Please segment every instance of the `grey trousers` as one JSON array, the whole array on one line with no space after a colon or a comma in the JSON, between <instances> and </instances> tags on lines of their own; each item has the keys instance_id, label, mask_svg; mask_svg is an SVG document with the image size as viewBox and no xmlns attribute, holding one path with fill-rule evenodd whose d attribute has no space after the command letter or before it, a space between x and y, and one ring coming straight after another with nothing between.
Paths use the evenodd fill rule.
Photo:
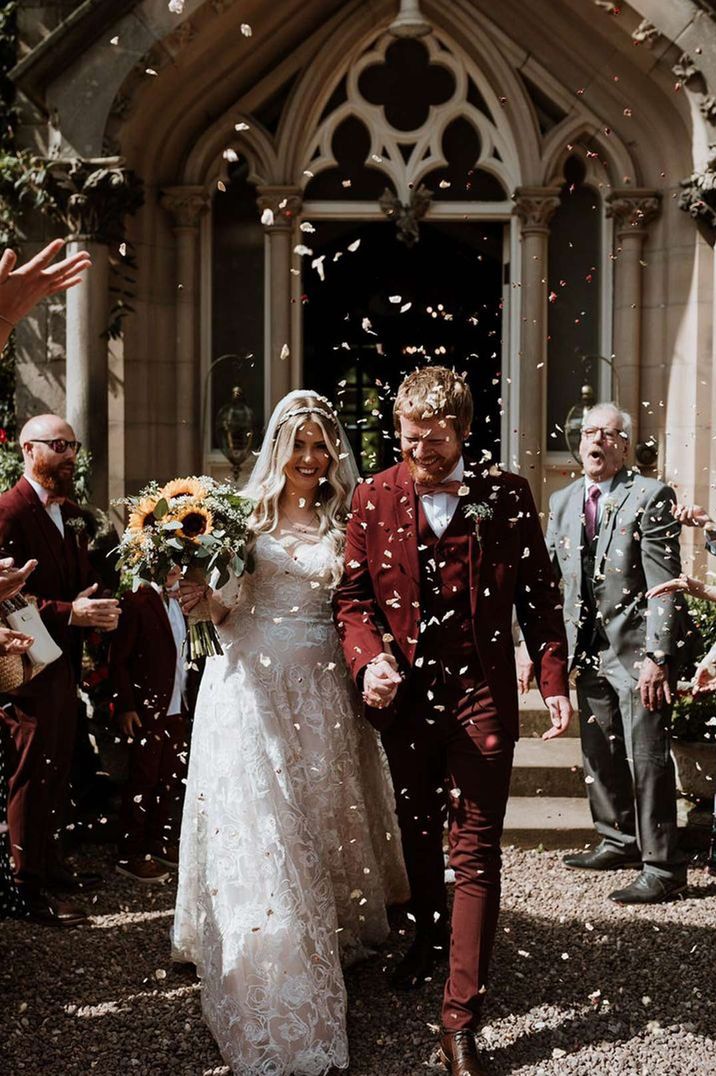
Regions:
<instances>
[{"instance_id":1,"label":"grey trousers","mask_svg":"<svg viewBox=\"0 0 716 1076\"><path fill-rule=\"evenodd\" d=\"M636 682L609 647L599 653L600 667L580 669L577 683L584 770L591 813L603 845L631 856L640 851L644 870L664 878L685 877L687 857L678 851L675 774L670 752L670 705L653 712L643 707Z\"/></svg>"}]
</instances>

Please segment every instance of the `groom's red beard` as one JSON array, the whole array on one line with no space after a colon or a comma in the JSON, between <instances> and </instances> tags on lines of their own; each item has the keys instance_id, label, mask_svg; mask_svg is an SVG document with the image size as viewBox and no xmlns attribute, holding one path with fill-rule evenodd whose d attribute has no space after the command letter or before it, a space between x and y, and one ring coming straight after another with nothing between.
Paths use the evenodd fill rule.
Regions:
<instances>
[{"instance_id":1,"label":"groom's red beard","mask_svg":"<svg viewBox=\"0 0 716 1076\"><path fill-rule=\"evenodd\" d=\"M47 461L35 460L33 468L33 476L39 484L56 498L72 498L74 491L74 474L75 466L72 460L65 459L58 464L53 465Z\"/></svg>"},{"instance_id":2,"label":"groom's red beard","mask_svg":"<svg viewBox=\"0 0 716 1076\"><path fill-rule=\"evenodd\" d=\"M418 462L413 458L411 450L402 450L402 456L409 470L410 475L414 482L422 484L433 484L440 483L452 472L461 456L461 446L454 456L447 459L438 458L427 466L422 462Z\"/></svg>"}]
</instances>

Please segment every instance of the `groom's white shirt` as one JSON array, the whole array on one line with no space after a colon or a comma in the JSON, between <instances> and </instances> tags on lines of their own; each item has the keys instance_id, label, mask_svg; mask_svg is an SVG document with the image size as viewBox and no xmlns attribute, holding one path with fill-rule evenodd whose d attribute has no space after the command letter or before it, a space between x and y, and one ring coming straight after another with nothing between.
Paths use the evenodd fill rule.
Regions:
<instances>
[{"instance_id":1,"label":"groom's white shirt","mask_svg":"<svg viewBox=\"0 0 716 1076\"><path fill-rule=\"evenodd\" d=\"M460 497L444 493L422 495L420 498L427 521L431 528L438 538L442 537L451 521L459 503ZM464 461L461 457L455 467L443 481L457 481L462 482L464 475Z\"/></svg>"}]
</instances>

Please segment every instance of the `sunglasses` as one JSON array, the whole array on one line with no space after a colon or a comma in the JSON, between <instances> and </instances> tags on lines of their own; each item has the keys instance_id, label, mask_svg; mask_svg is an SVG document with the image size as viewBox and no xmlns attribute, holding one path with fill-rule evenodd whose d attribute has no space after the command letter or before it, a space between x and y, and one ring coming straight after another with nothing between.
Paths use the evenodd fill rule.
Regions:
<instances>
[{"instance_id":1,"label":"sunglasses","mask_svg":"<svg viewBox=\"0 0 716 1076\"><path fill-rule=\"evenodd\" d=\"M56 454L63 454L69 449L76 453L81 449L81 442L77 440L68 440L59 438L46 440L40 439L31 439L30 443L41 443L49 446Z\"/></svg>"}]
</instances>

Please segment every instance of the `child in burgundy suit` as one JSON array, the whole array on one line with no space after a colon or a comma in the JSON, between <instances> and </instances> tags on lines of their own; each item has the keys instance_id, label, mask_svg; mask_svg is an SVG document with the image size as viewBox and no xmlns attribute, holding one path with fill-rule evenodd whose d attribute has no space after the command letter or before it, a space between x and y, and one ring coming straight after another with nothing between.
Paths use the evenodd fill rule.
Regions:
<instances>
[{"instance_id":1,"label":"child in burgundy suit","mask_svg":"<svg viewBox=\"0 0 716 1076\"><path fill-rule=\"evenodd\" d=\"M171 571L164 588L144 586L122 598L121 630L114 635L110 652L110 675L114 690L115 710L122 733L130 739L129 773L121 801L118 872L144 884L166 880L167 868L178 865L178 834L187 764L190 686L182 648L187 630L181 609L173 591L181 573L179 567Z\"/></svg>"}]
</instances>

